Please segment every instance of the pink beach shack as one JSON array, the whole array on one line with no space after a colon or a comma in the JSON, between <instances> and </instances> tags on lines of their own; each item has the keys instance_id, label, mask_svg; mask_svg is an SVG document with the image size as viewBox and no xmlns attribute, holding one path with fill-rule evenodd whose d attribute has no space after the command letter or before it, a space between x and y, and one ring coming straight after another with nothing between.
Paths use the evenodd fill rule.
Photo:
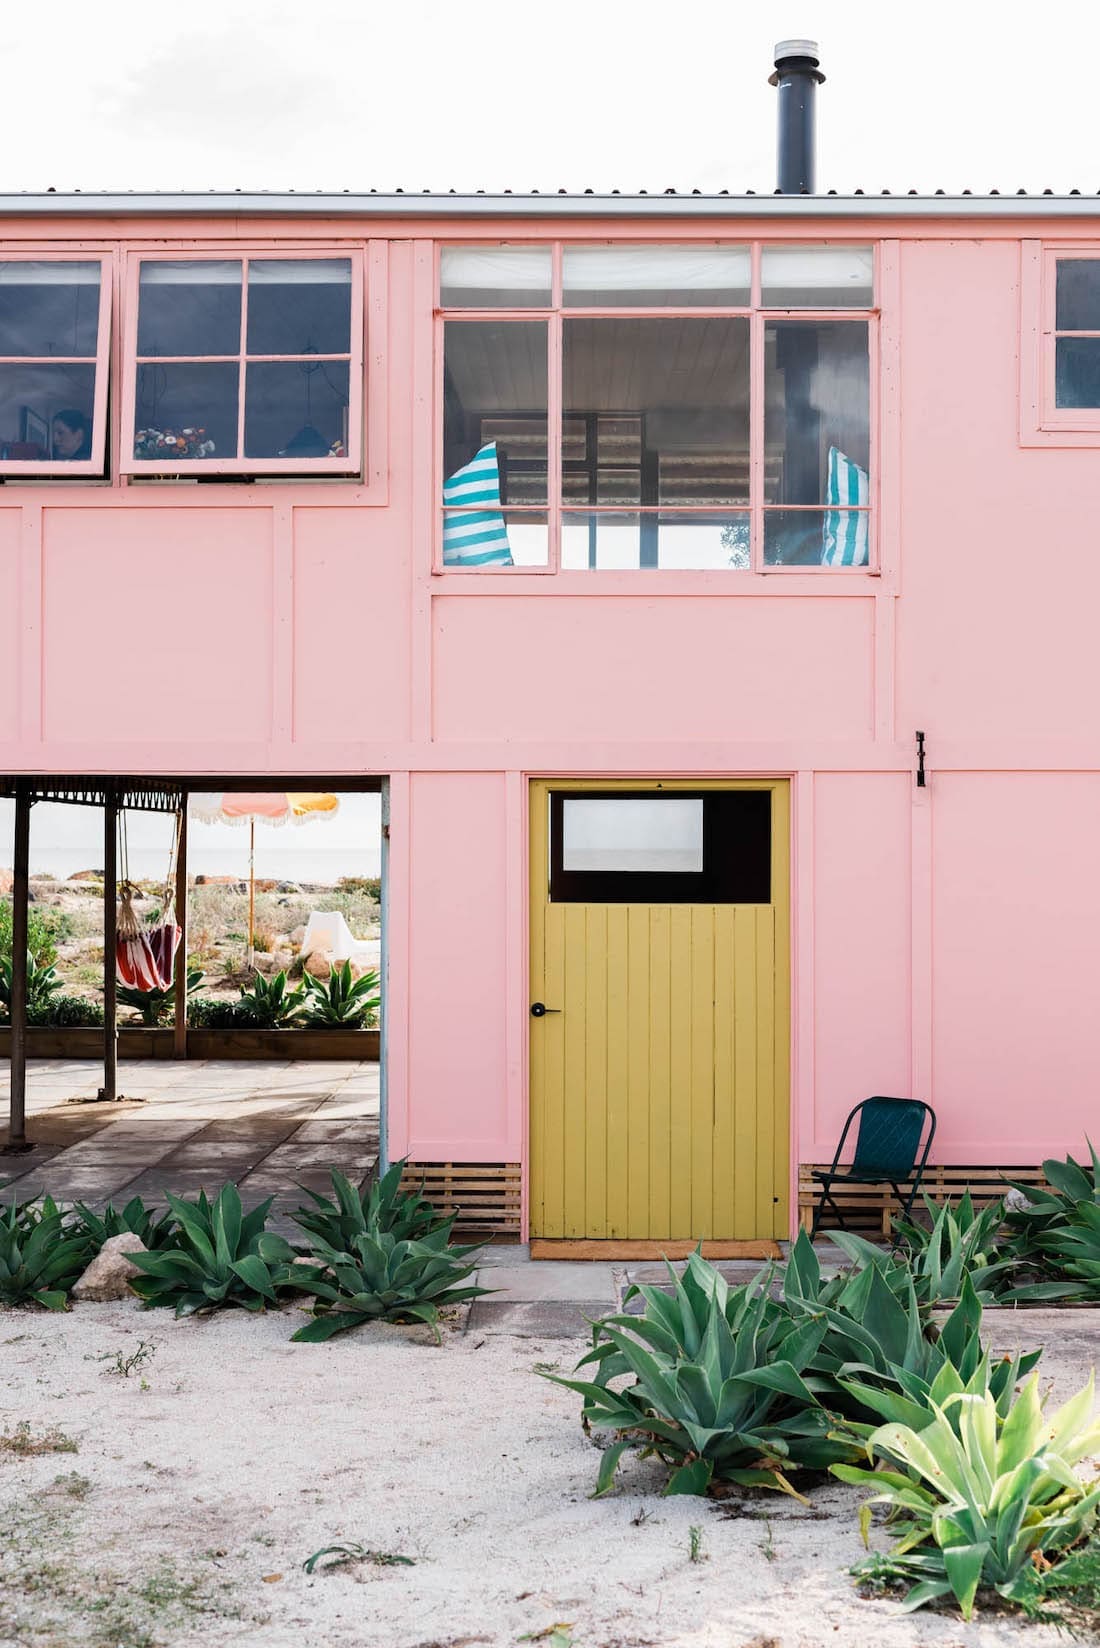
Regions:
<instances>
[{"instance_id":1,"label":"pink beach shack","mask_svg":"<svg viewBox=\"0 0 1100 1648\"><path fill-rule=\"evenodd\" d=\"M1100 1131L1100 659L1093 602L1100 606L1100 204L1095 197L817 195L811 183L766 195L25 195L0 197L0 744L8 794L47 777L55 789L94 778L384 791L385 847L384 1149L518 1194L521 1233L543 1242L766 1242L792 1234L809 1169L830 1159L847 1112L871 1093L918 1097L935 1106L939 1169L1028 1168ZM807 63L780 65L781 98Z\"/></svg>"}]
</instances>

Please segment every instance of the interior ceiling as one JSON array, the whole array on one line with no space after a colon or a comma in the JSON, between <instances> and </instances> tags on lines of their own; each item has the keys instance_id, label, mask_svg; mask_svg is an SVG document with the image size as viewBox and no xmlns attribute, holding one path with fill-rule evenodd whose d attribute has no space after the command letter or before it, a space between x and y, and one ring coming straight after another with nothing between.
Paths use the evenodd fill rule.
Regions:
<instances>
[{"instance_id":1,"label":"interior ceiling","mask_svg":"<svg viewBox=\"0 0 1100 1648\"><path fill-rule=\"evenodd\" d=\"M573 412L641 412L658 407L692 409L747 407L749 401L749 323L738 318L672 319L566 320L563 363L565 407ZM546 407L546 346L543 325L474 322L448 324L446 351L448 372L459 399L468 411L521 412Z\"/></svg>"}]
</instances>

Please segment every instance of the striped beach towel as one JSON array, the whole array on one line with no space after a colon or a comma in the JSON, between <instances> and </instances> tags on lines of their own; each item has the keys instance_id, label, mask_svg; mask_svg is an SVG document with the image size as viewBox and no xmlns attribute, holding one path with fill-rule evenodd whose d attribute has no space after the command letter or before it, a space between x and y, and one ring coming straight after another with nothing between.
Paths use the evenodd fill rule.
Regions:
<instances>
[{"instance_id":1,"label":"striped beach towel","mask_svg":"<svg viewBox=\"0 0 1100 1648\"><path fill-rule=\"evenodd\" d=\"M471 461L444 481L443 492L445 505L481 505L483 508L446 511L444 515L443 548L443 565L471 567L493 565L511 566L513 562L504 518L500 511L500 490L496 443L490 442L482 447Z\"/></svg>"},{"instance_id":2,"label":"striped beach towel","mask_svg":"<svg viewBox=\"0 0 1100 1648\"><path fill-rule=\"evenodd\" d=\"M829 506L824 515L822 565L835 566L866 566L869 562L869 519L866 509L869 499L869 481L867 471L834 446L829 446L826 501ZM855 506L846 509L837 505Z\"/></svg>"}]
</instances>

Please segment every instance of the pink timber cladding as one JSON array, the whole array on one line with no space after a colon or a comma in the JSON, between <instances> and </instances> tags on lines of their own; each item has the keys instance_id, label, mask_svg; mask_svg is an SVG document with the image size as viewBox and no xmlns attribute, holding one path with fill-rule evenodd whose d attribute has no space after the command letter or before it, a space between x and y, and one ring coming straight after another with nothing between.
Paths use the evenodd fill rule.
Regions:
<instances>
[{"instance_id":1,"label":"pink timber cladding","mask_svg":"<svg viewBox=\"0 0 1100 1648\"><path fill-rule=\"evenodd\" d=\"M1020 443L1021 262L1025 240L1087 246L1096 229L1080 222L890 220L632 223L628 220L362 223L320 217L236 224L242 246L362 247L366 265L367 469L363 480L204 485L28 482L0 487L0 742L5 772L387 775L391 780L390 1152L420 1159L521 1160L526 1111L526 775L791 775L793 796L793 1100L796 1161L827 1159L849 1105L875 1091L930 1097L939 1114L938 1160L1030 1163L1095 1133L1100 1071L1100 780L1097 509L1100 449ZM840 577L638 572L495 578L432 574L437 454L433 320L437 240L751 238L850 239L879 246L878 493L879 570ZM109 253L150 243L221 249L235 242L221 220L100 222L11 220L11 245ZM929 786L914 786L915 729L927 734Z\"/></svg>"}]
</instances>

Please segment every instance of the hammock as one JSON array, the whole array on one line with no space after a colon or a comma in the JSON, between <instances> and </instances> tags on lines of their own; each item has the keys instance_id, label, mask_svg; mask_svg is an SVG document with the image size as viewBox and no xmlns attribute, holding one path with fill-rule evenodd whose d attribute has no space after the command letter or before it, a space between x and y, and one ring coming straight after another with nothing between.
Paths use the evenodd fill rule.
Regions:
<instances>
[{"instance_id":1,"label":"hammock","mask_svg":"<svg viewBox=\"0 0 1100 1648\"><path fill-rule=\"evenodd\" d=\"M175 955L180 942L181 930L175 919L175 874L182 829L182 812L178 813L168 873L164 888L160 918L156 925L145 928L133 907L133 901L141 892L129 878L128 845L125 812L120 817L121 859L123 875L120 881L116 936L116 964L118 977L127 985L142 990L168 990L172 986Z\"/></svg>"}]
</instances>

